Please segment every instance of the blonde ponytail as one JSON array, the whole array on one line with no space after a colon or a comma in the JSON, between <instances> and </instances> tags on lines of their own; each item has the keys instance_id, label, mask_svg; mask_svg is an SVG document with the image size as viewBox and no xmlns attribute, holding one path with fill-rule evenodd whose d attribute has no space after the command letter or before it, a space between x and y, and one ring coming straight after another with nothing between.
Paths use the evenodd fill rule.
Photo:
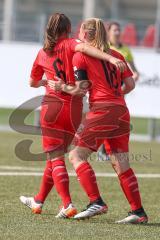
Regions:
<instances>
[{"instance_id":1,"label":"blonde ponytail","mask_svg":"<svg viewBox=\"0 0 160 240\"><path fill-rule=\"evenodd\" d=\"M87 34L87 41L90 42L91 45L103 51L107 51L107 35L105 27L101 19L95 18L90 18L92 19L87 19L82 25L82 26L84 30Z\"/></svg>"}]
</instances>

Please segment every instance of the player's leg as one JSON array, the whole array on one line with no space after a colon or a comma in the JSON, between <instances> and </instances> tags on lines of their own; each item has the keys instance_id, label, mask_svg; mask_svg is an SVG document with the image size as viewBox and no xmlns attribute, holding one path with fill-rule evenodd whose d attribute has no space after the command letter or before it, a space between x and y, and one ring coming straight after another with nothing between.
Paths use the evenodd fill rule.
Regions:
<instances>
[{"instance_id":1,"label":"player's leg","mask_svg":"<svg viewBox=\"0 0 160 240\"><path fill-rule=\"evenodd\" d=\"M31 208L32 212L36 214L40 214L42 212L42 208L46 198L51 190L53 188L54 184L52 177L52 163L49 158L48 153L47 156L46 166L44 170L43 176L41 182L39 191L34 197L30 197L22 196L21 195L20 200L22 203L30 208ZM56 154L56 153L57 152L53 153Z\"/></svg>"},{"instance_id":2,"label":"player's leg","mask_svg":"<svg viewBox=\"0 0 160 240\"><path fill-rule=\"evenodd\" d=\"M54 184L52 177L52 165L50 160L47 160L46 162L46 166L44 170L43 176L41 181L40 188L38 194L37 194L33 197L29 197L21 196L20 199L21 202L31 208L32 212L36 214L40 214L42 212L42 208L46 198L51 190L53 188Z\"/></svg>"},{"instance_id":3,"label":"player's leg","mask_svg":"<svg viewBox=\"0 0 160 240\"><path fill-rule=\"evenodd\" d=\"M87 194L89 198L90 202L92 202L96 200L101 197L100 196L99 190L98 188L96 179L95 174L91 166L88 162L87 160L90 155L92 152L91 150L86 148L80 147L75 147L69 154L69 160L73 166L76 172L81 185Z\"/></svg>"},{"instance_id":4,"label":"player's leg","mask_svg":"<svg viewBox=\"0 0 160 240\"><path fill-rule=\"evenodd\" d=\"M37 202L44 203L44 202L52 188L53 188L54 184L52 177L52 164L50 160L47 160L46 162L46 166L44 170L43 176L41 181L40 188L38 194L37 193L34 197L34 200Z\"/></svg>"},{"instance_id":5,"label":"player's leg","mask_svg":"<svg viewBox=\"0 0 160 240\"><path fill-rule=\"evenodd\" d=\"M54 134L55 134L53 130L52 129L57 123L53 120L57 114L60 110L62 105L61 101L58 101L58 103L56 103L56 108L54 102L52 98L52 101L48 103L47 101L43 103L41 107L40 118L40 122L42 134L42 144L44 152L46 152L47 158L46 164L40 186L40 190L39 190L38 194L35 195L34 200L43 204L49 193L54 185L54 182L52 178L52 164L50 160L50 157L48 152L56 147L57 147L57 142L55 141ZM58 153L53 151L56 156L60 153Z\"/></svg>"},{"instance_id":6,"label":"player's leg","mask_svg":"<svg viewBox=\"0 0 160 240\"><path fill-rule=\"evenodd\" d=\"M98 150L98 154L97 152L98 156L98 159L102 161L104 161L109 160L109 156L107 152L106 151L105 146L103 143Z\"/></svg>"},{"instance_id":7,"label":"player's leg","mask_svg":"<svg viewBox=\"0 0 160 240\"><path fill-rule=\"evenodd\" d=\"M60 153L55 151L53 152L51 152L47 153L48 160L46 161L46 165L41 182L39 192L34 197L29 197L21 196L20 199L25 205L29 205L32 210L33 213L41 213L42 208L43 204L49 193L54 185L53 174L53 164L52 159L58 160L59 159L63 159L62 165L64 165L64 169L67 176L68 175L66 171L65 165L64 162L64 157L61 157L59 158L58 156L62 155L63 156L65 154L62 152ZM63 187L65 188L66 186L66 197L65 195L65 191L63 195L62 192L62 186L58 184L57 179L55 173L54 175L56 182L56 188L60 195L61 197L62 195L63 199L62 203L66 202L67 201L67 206L72 201L70 200L69 201L65 199L70 199L70 195L69 192L68 185ZM62 173L61 177L65 176ZM50 161L50 156L52 156L51 159ZM58 157L56 159L55 155L56 156ZM57 163L56 161L55 164ZM66 203L65 206L66 208Z\"/></svg>"},{"instance_id":8,"label":"player's leg","mask_svg":"<svg viewBox=\"0 0 160 240\"><path fill-rule=\"evenodd\" d=\"M57 191L61 198L63 207L62 208L56 217L58 218L62 218L73 217L77 212L76 208L73 206L70 194L69 187L69 178L64 159L64 154L68 152L68 149L72 141L76 131L81 121L81 113L82 103L77 103L74 99L69 102L70 103L64 102L63 105L63 110L59 115L57 119L57 123L58 123L57 129L63 129L59 131L57 131L56 135L54 132L54 138L58 139L60 140L59 145L56 150L60 151L58 155L55 155L55 151L49 152L49 157L51 161L52 167L52 176L54 184L55 187ZM77 108L78 107L79 107L79 111L78 113L76 112Z\"/></svg>"},{"instance_id":9,"label":"player's leg","mask_svg":"<svg viewBox=\"0 0 160 240\"><path fill-rule=\"evenodd\" d=\"M149 220L142 206L138 183L137 178L132 168L130 167L128 159L128 153L122 153L120 154L113 154L110 159L114 159L112 165L118 176L120 183L122 189L129 203L131 208L131 212L129 212L129 216L117 222L120 223L145 223Z\"/></svg>"},{"instance_id":10,"label":"player's leg","mask_svg":"<svg viewBox=\"0 0 160 240\"><path fill-rule=\"evenodd\" d=\"M50 159L47 158L46 165L44 170L43 175L40 186L39 191L34 197L30 197L22 196L20 197L20 201L31 209L33 213L40 214L42 211L42 207L46 199L54 184L52 177L52 165ZM42 104L40 115L40 123L42 131L42 143L44 151L48 152L47 151L48 147L50 147L51 143L51 138L48 138L48 136L45 129L47 129L48 122L45 119L47 115L47 110L48 106L49 105L45 104L43 106Z\"/></svg>"},{"instance_id":11,"label":"player's leg","mask_svg":"<svg viewBox=\"0 0 160 240\"><path fill-rule=\"evenodd\" d=\"M104 124L106 121L106 117L107 111L101 109L101 104L97 104L91 111L87 113L85 118L83 120L81 129L76 135L75 142L74 140L75 149L70 152L69 157L70 161L72 164L77 174L79 180L84 190L89 197L90 203L85 210L74 217L78 219L85 218L93 216L99 213L103 213L107 212L107 205L103 201L100 195L94 171L90 165L87 161L88 158L93 151L97 151L100 145L103 143L104 139L105 132L100 130L103 129Z\"/></svg>"},{"instance_id":12,"label":"player's leg","mask_svg":"<svg viewBox=\"0 0 160 240\"><path fill-rule=\"evenodd\" d=\"M74 218L79 219L89 218L98 214L106 213L107 211L107 207L100 195L95 174L94 171L91 166L87 161L88 158L92 152L93 151L89 149L84 147L79 147L77 146L71 151L69 155L69 159L73 166L77 174L78 180L79 180L82 187L86 193L88 197L90 202L86 209L75 216Z\"/></svg>"},{"instance_id":13,"label":"player's leg","mask_svg":"<svg viewBox=\"0 0 160 240\"><path fill-rule=\"evenodd\" d=\"M113 138L108 138L108 142L110 146L109 149L111 153L112 166L117 174L120 182L121 187L129 203L131 208L131 213L130 211L129 216L117 222L120 223L144 223L148 221L147 215L146 214L142 206L141 200L138 183L137 179L134 172L131 168L129 162L129 143L130 121L130 117L128 109L124 107L124 109L123 113L117 123L119 127L118 131L115 131L114 137L110 136ZM120 112L121 114L121 107L117 106L116 109L118 113ZM106 151L107 149L107 144L106 146Z\"/></svg>"},{"instance_id":14,"label":"player's leg","mask_svg":"<svg viewBox=\"0 0 160 240\"><path fill-rule=\"evenodd\" d=\"M66 218L74 216L77 212L77 211L73 205L72 202L69 189L69 178L65 163L64 155L64 151L60 150L62 151L57 151L55 155L55 152L50 152L48 153L52 168L52 177L54 184L55 188L61 199L63 207L60 210L60 211L56 217L59 218Z\"/></svg>"},{"instance_id":15,"label":"player's leg","mask_svg":"<svg viewBox=\"0 0 160 240\"><path fill-rule=\"evenodd\" d=\"M29 197L21 196L20 198L21 202L30 208L31 208L32 212L35 213L40 214L42 210L44 200L52 189L53 185L55 185L56 190L60 197L62 201L63 206L60 210L56 217L59 218L66 218L73 217L77 212L76 208L73 206L69 190L69 178L64 159L64 152L60 151L55 151L53 152L49 152L48 155L48 159L42 180L39 193L33 198L34 197Z\"/></svg>"},{"instance_id":16,"label":"player's leg","mask_svg":"<svg viewBox=\"0 0 160 240\"><path fill-rule=\"evenodd\" d=\"M47 160L46 163L46 165L41 182L40 187L38 194L35 195L33 199L33 197L29 197L21 196L20 198L21 202L31 208L32 212L36 214L40 214L42 211L42 207L44 202L52 188L54 184L52 177L52 165L50 160Z\"/></svg>"},{"instance_id":17,"label":"player's leg","mask_svg":"<svg viewBox=\"0 0 160 240\"><path fill-rule=\"evenodd\" d=\"M70 210L71 206L71 198L69 192L69 179L64 160L65 147L70 144L69 140L66 144L65 142L65 138L69 139L73 139L73 136L70 136L71 134L66 135L64 130L63 115L61 117L62 109L66 109L66 104L65 107L61 100L57 100L50 99L49 103L42 105L41 114L41 126L42 132L43 148L46 153L47 151L47 165L45 169L40 188L40 192L34 197L36 198L31 198L21 197L21 201L26 205L30 207L34 212L38 213L42 212L39 210L35 211L35 207L38 208L38 205L41 209L44 201L48 195L52 188L54 183L57 190L62 200L63 205L63 210ZM63 213L64 217L68 217L72 214L68 211L68 216ZM59 164L61 167L57 168ZM75 207L74 210L75 212Z\"/></svg>"},{"instance_id":18,"label":"player's leg","mask_svg":"<svg viewBox=\"0 0 160 240\"><path fill-rule=\"evenodd\" d=\"M129 212L129 216L117 222L118 223L146 223L148 220L147 216L142 206L138 183L137 178L129 163L129 154L128 149L129 135L128 135L112 139L108 139L107 144L106 146L110 145L110 157L113 169L114 169L118 176L121 188L125 195L129 203L131 208L131 212ZM119 150L125 152L118 152Z\"/></svg>"}]
</instances>

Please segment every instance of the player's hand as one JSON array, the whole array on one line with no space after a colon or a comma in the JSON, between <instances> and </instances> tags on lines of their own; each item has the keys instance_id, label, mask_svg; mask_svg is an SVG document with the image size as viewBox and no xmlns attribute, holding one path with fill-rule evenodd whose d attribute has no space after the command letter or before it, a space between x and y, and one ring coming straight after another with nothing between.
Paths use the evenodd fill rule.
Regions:
<instances>
[{"instance_id":1,"label":"player's hand","mask_svg":"<svg viewBox=\"0 0 160 240\"><path fill-rule=\"evenodd\" d=\"M52 90L57 91L61 91L62 89L63 84L64 84L63 80L57 77L54 77L54 80L48 80L48 84L47 84Z\"/></svg>"},{"instance_id":2,"label":"player's hand","mask_svg":"<svg viewBox=\"0 0 160 240\"><path fill-rule=\"evenodd\" d=\"M111 57L109 60L109 62L115 65L120 71L121 72L125 72L123 71L127 70L127 66L125 62L121 60L114 57Z\"/></svg>"},{"instance_id":3,"label":"player's hand","mask_svg":"<svg viewBox=\"0 0 160 240\"><path fill-rule=\"evenodd\" d=\"M76 95L84 97L86 95L87 91L88 90L84 90L76 88L74 89L76 90L72 91L72 95Z\"/></svg>"},{"instance_id":4,"label":"player's hand","mask_svg":"<svg viewBox=\"0 0 160 240\"><path fill-rule=\"evenodd\" d=\"M137 72L133 72L133 76L132 76L136 83L139 79L139 73Z\"/></svg>"}]
</instances>

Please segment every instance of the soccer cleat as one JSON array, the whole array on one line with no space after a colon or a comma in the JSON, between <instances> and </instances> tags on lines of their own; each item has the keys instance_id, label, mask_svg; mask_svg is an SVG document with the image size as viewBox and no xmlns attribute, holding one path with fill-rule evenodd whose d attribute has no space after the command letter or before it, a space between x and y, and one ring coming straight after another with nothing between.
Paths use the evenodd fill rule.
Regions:
<instances>
[{"instance_id":1,"label":"soccer cleat","mask_svg":"<svg viewBox=\"0 0 160 240\"><path fill-rule=\"evenodd\" d=\"M75 219L79 220L82 219L90 218L96 215L107 213L108 208L106 204L104 203L102 199L99 200L89 204L86 209L74 216L74 220Z\"/></svg>"},{"instance_id":2,"label":"soccer cleat","mask_svg":"<svg viewBox=\"0 0 160 240\"><path fill-rule=\"evenodd\" d=\"M129 212L127 217L121 220L117 221L116 222L116 223L121 224L129 224L127 223L134 224L139 224L146 223L148 222L148 218L143 208L140 208L140 209L133 211Z\"/></svg>"},{"instance_id":3,"label":"soccer cleat","mask_svg":"<svg viewBox=\"0 0 160 240\"><path fill-rule=\"evenodd\" d=\"M32 213L37 214L41 214L42 210L42 208L43 204L41 203L37 203L34 199L33 197L29 197L21 196L20 199L21 202L32 210Z\"/></svg>"},{"instance_id":4,"label":"soccer cleat","mask_svg":"<svg viewBox=\"0 0 160 240\"><path fill-rule=\"evenodd\" d=\"M62 207L60 210L60 212L54 217L59 218L69 218L74 217L77 213L77 209L72 205L74 204L70 203L67 208Z\"/></svg>"}]
</instances>

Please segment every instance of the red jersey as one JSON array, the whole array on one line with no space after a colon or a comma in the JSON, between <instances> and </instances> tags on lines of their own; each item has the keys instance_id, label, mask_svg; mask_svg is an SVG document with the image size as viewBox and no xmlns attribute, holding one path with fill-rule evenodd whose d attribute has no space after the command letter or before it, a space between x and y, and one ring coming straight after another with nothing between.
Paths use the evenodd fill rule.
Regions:
<instances>
[{"instance_id":1,"label":"red jersey","mask_svg":"<svg viewBox=\"0 0 160 240\"><path fill-rule=\"evenodd\" d=\"M72 60L75 50L75 46L79 43L77 40L73 39L63 39L59 40L54 48L53 53L53 55L49 55L42 49L39 51L37 56L34 62L31 72L31 78L36 81L40 81L45 73L47 79L50 80L54 78L54 76L58 76L58 77L62 78L65 83L68 84L74 85L75 83L74 75L73 71ZM66 93L60 93L56 92L53 90L48 86L46 86L46 95L55 95L61 98L67 100L71 100L72 96Z\"/></svg>"},{"instance_id":2,"label":"red jersey","mask_svg":"<svg viewBox=\"0 0 160 240\"><path fill-rule=\"evenodd\" d=\"M77 52L78 53L75 53L72 61L74 69L75 75L76 80L83 80L77 78L78 71L81 71L80 75L86 76L90 82L91 80L92 85L89 90L89 100L90 104L96 102L110 103L114 103L124 105L126 104L124 98L123 94L121 90L121 87L123 83L123 79L127 78L132 76L132 73L126 63L127 69L122 73L112 64L106 61L96 59L81 53ZM119 53L113 50L110 50L110 55L117 58L123 60L125 63L124 57Z\"/></svg>"}]
</instances>

